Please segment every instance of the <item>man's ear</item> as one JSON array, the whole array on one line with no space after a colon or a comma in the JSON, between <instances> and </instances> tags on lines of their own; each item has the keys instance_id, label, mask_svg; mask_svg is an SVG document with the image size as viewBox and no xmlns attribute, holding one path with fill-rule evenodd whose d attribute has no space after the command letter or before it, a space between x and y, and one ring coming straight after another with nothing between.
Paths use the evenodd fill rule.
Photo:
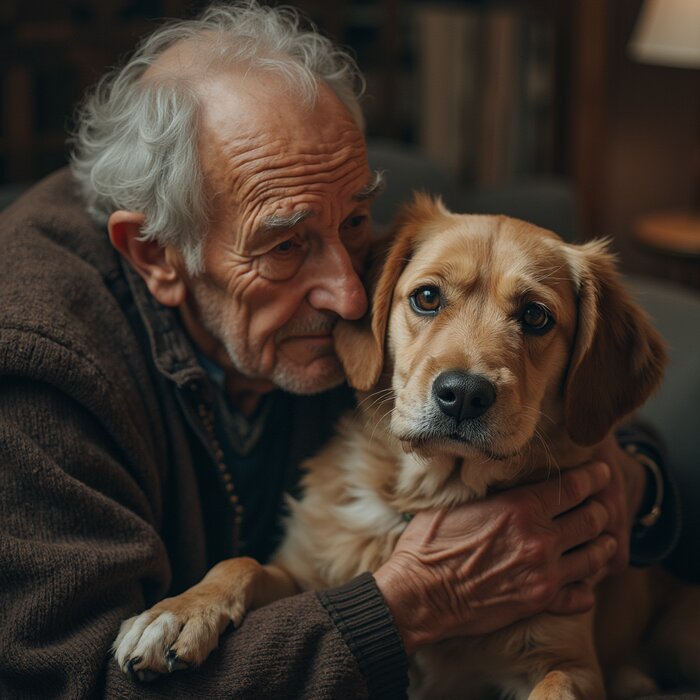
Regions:
<instances>
[{"instance_id":1,"label":"man's ear","mask_svg":"<svg viewBox=\"0 0 700 700\"><path fill-rule=\"evenodd\" d=\"M163 305L173 307L179 306L184 302L187 290L184 277L184 264L179 253L169 246L163 246L156 241L140 239L141 232L146 216L138 212L119 210L111 214L108 221L109 236L113 246L132 266L144 280L151 294Z\"/></svg>"}]
</instances>

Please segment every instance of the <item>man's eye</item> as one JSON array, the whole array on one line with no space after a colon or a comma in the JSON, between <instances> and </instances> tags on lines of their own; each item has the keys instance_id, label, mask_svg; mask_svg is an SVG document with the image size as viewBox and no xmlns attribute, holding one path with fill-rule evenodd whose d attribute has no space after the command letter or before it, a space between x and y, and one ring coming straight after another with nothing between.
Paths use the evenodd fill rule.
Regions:
<instances>
[{"instance_id":1,"label":"man's eye","mask_svg":"<svg viewBox=\"0 0 700 700\"><path fill-rule=\"evenodd\" d=\"M348 228L357 228L361 226L365 221L368 217L365 215L356 215L352 216L345 220L344 226Z\"/></svg>"},{"instance_id":2,"label":"man's eye","mask_svg":"<svg viewBox=\"0 0 700 700\"><path fill-rule=\"evenodd\" d=\"M546 333L554 324L554 320L553 316L549 310L544 304L538 302L534 302L526 305L522 310L520 317L520 322L524 332L537 335Z\"/></svg>"},{"instance_id":3,"label":"man's eye","mask_svg":"<svg viewBox=\"0 0 700 700\"><path fill-rule=\"evenodd\" d=\"M273 250L277 253L285 253L291 250L294 246L294 239L289 239L284 241L276 246Z\"/></svg>"},{"instance_id":4,"label":"man's eye","mask_svg":"<svg viewBox=\"0 0 700 700\"><path fill-rule=\"evenodd\" d=\"M434 286L424 286L417 289L410 295L409 300L413 310L422 315L435 315L440 309L442 305L442 300L439 289Z\"/></svg>"},{"instance_id":5,"label":"man's eye","mask_svg":"<svg viewBox=\"0 0 700 700\"><path fill-rule=\"evenodd\" d=\"M281 281L289 279L295 275L304 262L308 247L306 242L302 237L294 236L280 242L262 254L255 256L257 269L261 277L275 281Z\"/></svg>"}]
</instances>

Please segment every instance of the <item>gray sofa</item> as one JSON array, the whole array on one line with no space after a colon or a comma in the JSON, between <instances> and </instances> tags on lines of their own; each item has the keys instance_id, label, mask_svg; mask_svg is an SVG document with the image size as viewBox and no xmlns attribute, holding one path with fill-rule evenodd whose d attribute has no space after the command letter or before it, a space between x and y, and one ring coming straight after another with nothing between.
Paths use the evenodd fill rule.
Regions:
<instances>
[{"instance_id":1,"label":"gray sofa","mask_svg":"<svg viewBox=\"0 0 700 700\"><path fill-rule=\"evenodd\" d=\"M670 363L661 389L640 413L656 427L667 443L669 460L680 488L684 518L684 535L667 565L679 574L700 582L700 560L697 543L700 536L700 351L700 293L649 278L628 276L626 280L631 291L650 315L670 346ZM371 166L384 171L387 187L375 204L374 213L377 223L383 226L389 223L400 203L410 198L414 189L441 195L448 207L457 212L472 213L501 213L524 219L556 232L569 242L577 239L576 206L571 186L562 180L541 179L493 189L476 190L458 187L448 175L416 149L388 141L369 144Z\"/></svg>"}]
</instances>

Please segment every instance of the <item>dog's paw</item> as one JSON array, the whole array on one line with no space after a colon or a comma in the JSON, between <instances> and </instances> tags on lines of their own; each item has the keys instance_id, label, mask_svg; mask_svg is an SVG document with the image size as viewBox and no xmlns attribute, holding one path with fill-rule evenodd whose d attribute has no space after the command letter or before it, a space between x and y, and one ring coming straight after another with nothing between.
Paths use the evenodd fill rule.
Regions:
<instances>
[{"instance_id":1,"label":"dog's paw","mask_svg":"<svg viewBox=\"0 0 700 700\"><path fill-rule=\"evenodd\" d=\"M606 696L601 675L597 667L585 667L571 667L566 670L551 670L537 683L528 696L528 700L605 700Z\"/></svg>"},{"instance_id":2,"label":"dog's paw","mask_svg":"<svg viewBox=\"0 0 700 700\"><path fill-rule=\"evenodd\" d=\"M240 624L245 613L245 606L230 607L196 599L187 593L180 596L164 600L149 610L122 623L119 633L113 645L113 653L120 668L133 679L151 681L163 674L195 667L201 664L217 646L220 635L231 621L236 625Z\"/></svg>"}]
</instances>

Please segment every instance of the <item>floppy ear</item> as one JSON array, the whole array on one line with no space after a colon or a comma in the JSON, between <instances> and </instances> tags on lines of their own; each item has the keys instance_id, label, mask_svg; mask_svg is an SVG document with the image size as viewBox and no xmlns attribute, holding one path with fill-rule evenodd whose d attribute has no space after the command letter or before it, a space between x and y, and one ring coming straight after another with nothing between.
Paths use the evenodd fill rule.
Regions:
<instances>
[{"instance_id":1,"label":"floppy ear","mask_svg":"<svg viewBox=\"0 0 700 700\"><path fill-rule=\"evenodd\" d=\"M413 202L402 209L387 235L375 243L370 254L369 272L366 276L367 293L370 300L370 308L363 318L357 321L340 320L336 325L334 335L336 352L344 368L349 384L355 388L366 392L378 382L384 363L385 339L394 288L400 276L413 254L421 223L430 218L448 213L439 200L434 200L423 194L416 194Z\"/></svg>"},{"instance_id":2,"label":"floppy ear","mask_svg":"<svg viewBox=\"0 0 700 700\"><path fill-rule=\"evenodd\" d=\"M577 444L590 445L601 440L617 421L640 406L660 384L666 359L666 345L646 314L633 300L622 284L615 269L614 256L608 252L606 241L595 241L582 246L569 246L567 251L578 290L578 325L574 348L565 384L565 423L571 437Z\"/></svg>"}]
</instances>

